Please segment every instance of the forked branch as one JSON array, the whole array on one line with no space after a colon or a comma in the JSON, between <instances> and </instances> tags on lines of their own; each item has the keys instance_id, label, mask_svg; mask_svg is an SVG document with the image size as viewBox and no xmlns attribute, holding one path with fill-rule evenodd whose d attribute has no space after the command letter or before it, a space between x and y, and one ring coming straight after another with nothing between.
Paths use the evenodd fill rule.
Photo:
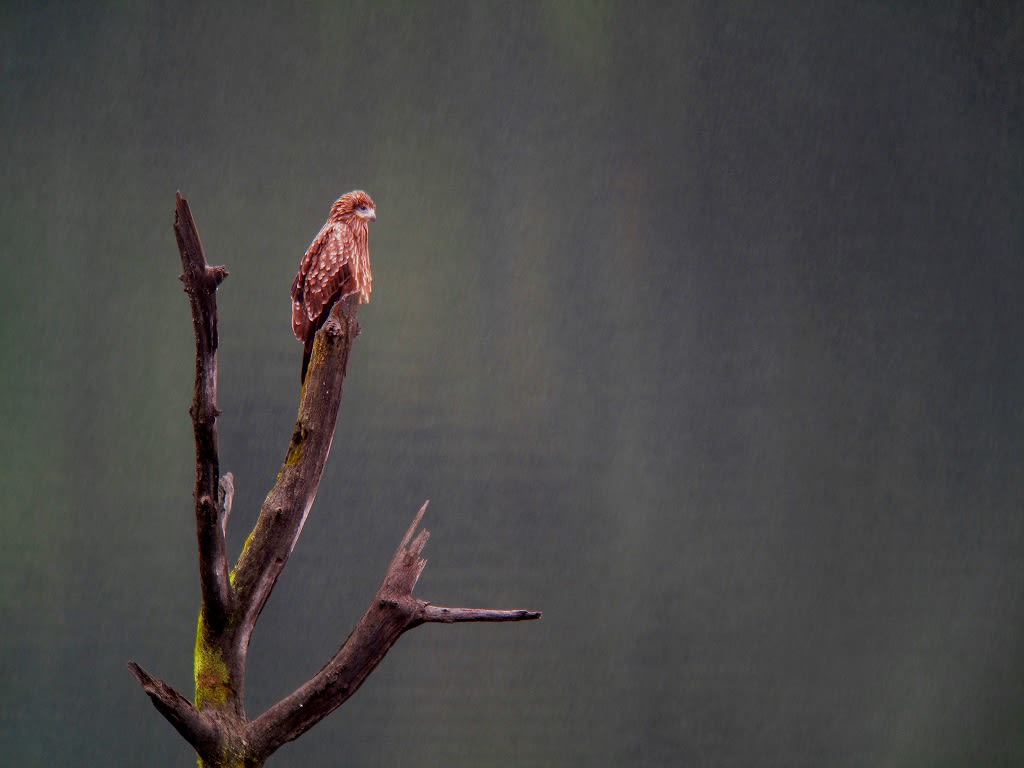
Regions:
<instances>
[{"instance_id":1,"label":"forked branch","mask_svg":"<svg viewBox=\"0 0 1024 768\"><path fill-rule=\"evenodd\" d=\"M404 632L428 622L517 621L541 618L538 611L439 607L413 597L413 589L427 561L420 556L430 534L419 527L427 505L422 506L396 552L381 585L360 621L332 659L311 679L251 722L244 713L245 660L253 628L296 543L315 498L334 435L350 351L359 332L357 295L338 301L325 325L317 332L302 392L295 428L281 469L234 569L229 574L225 547L226 529L234 495L234 479L230 473L220 476L217 421L217 321L216 290L228 273L223 267L209 267L188 203L178 194L174 227L183 266L182 280L189 295L196 341L196 378L191 412L196 448L195 512L200 571L201 603L195 646L195 705L163 681L154 678L133 662L128 665L157 709L198 752L201 765L216 768L230 765L257 768L281 745L296 738L351 697Z\"/></svg>"},{"instance_id":2,"label":"forked branch","mask_svg":"<svg viewBox=\"0 0 1024 768\"><path fill-rule=\"evenodd\" d=\"M481 621L518 621L541 618L538 611L459 608L443 608L415 598L412 592L427 562L421 554L429 538L429 531L418 528L427 509L426 501L418 512L393 557L380 587L353 631L332 659L311 679L250 723L249 739L271 752L286 742L297 738L352 696L404 632L426 622Z\"/></svg>"}]
</instances>

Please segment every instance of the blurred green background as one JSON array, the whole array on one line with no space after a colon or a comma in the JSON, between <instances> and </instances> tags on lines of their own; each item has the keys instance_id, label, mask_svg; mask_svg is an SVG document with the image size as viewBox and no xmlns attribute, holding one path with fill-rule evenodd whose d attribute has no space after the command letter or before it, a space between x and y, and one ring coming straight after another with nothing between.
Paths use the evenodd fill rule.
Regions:
<instances>
[{"instance_id":1,"label":"blurred green background","mask_svg":"<svg viewBox=\"0 0 1024 768\"><path fill-rule=\"evenodd\" d=\"M190 199L210 260L232 271L220 290L222 466L237 476L230 549L236 554L282 459L295 415L301 347L290 334L288 289L301 255L340 193L363 187L375 197L373 303L363 309L336 440L315 509L252 640L247 711L254 716L315 672L341 643L375 589L409 520L426 497L432 538L418 594L438 603L543 609L541 623L425 627L405 636L353 700L270 762L306 766L944 766L1024 764L1024 77L1024 8L1010 3L260 3L4 2L0 9L0 216L3 439L0 443L0 747L7 765L193 765L190 749L151 706L124 665L131 658L188 694L198 593L191 508L192 331L171 224L176 189Z\"/></svg>"}]
</instances>

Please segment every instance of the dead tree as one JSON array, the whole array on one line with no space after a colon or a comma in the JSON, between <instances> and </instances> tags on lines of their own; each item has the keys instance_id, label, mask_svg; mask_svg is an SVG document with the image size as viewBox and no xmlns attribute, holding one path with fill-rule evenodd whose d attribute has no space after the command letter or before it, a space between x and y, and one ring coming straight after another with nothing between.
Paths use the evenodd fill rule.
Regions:
<instances>
[{"instance_id":1,"label":"dead tree","mask_svg":"<svg viewBox=\"0 0 1024 768\"><path fill-rule=\"evenodd\" d=\"M246 658L252 631L297 541L315 497L332 442L351 348L359 330L357 296L340 301L316 336L308 373L302 389L297 420L280 473L262 506L258 520L233 568L229 569L225 541L234 488L231 473L221 475L218 452L217 365L218 341L216 291L229 272L222 266L209 267L187 201L178 194L174 227L183 266L182 280L190 300L196 343L195 395L191 407L196 453L195 507L201 598L194 655L195 703L132 662L128 665L157 709L195 749L204 768L258 768L277 748L301 735L351 697L403 633L424 623L516 621L541 618L537 611L442 607L415 597L412 591L427 561L420 556L430 534L419 526L428 504L421 506L391 561L381 585L357 625L334 656L312 678L258 716L250 720L244 706Z\"/></svg>"}]
</instances>

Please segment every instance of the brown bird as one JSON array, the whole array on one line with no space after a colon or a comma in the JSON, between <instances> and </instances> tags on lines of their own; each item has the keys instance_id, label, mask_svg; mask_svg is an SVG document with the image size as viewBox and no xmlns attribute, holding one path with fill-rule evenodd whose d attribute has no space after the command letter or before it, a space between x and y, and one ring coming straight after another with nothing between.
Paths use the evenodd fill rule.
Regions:
<instances>
[{"instance_id":1,"label":"brown bird","mask_svg":"<svg viewBox=\"0 0 1024 768\"><path fill-rule=\"evenodd\" d=\"M368 241L368 224L376 219L374 202L365 191L357 190L345 194L333 204L328 219L305 253L291 288L293 331L297 339L305 343L302 367L302 382L305 378L315 334L326 320L334 304L342 298L358 293L361 303L369 303L372 286L372 279Z\"/></svg>"}]
</instances>

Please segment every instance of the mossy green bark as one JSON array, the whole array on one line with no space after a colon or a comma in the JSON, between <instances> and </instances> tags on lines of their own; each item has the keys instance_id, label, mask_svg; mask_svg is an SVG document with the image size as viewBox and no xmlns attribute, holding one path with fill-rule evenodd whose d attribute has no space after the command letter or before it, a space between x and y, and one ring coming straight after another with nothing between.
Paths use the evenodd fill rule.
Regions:
<instances>
[{"instance_id":1,"label":"mossy green bark","mask_svg":"<svg viewBox=\"0 0 1024 768\"><path fill-rule=\"evenodd\" d=\"M199 768L259 768L265 763L261 762L253 762L237 755L229 754L224 754L215 758L213 762L203 760L200 756L197 761Z\"/></svg>"},{"instance_id":2,"label":"mossy green bark","mask_svg":"<svg viewBox=\"0 0 1024 768\"><path fill-rule=\"evenodd\" d=\"M290 466L295 464L302 458L303 452L303 445L301 441L295 441L290 447L285 460L285 465Z\"/></svg>"},{"instance_id":3,"label":"mossy green bark","mask_svg":"<svg viewBox=\"0 0 1024 768\"><path fill-rule=\"evenodd\" d=\"M198 620L194 656L195 698L196 709L202 710L207 707L219 707L227 703L233 688L229 670L220 650L210 644L206 629L204 615L201 610Z\"/></svg>"}]
</instances>

